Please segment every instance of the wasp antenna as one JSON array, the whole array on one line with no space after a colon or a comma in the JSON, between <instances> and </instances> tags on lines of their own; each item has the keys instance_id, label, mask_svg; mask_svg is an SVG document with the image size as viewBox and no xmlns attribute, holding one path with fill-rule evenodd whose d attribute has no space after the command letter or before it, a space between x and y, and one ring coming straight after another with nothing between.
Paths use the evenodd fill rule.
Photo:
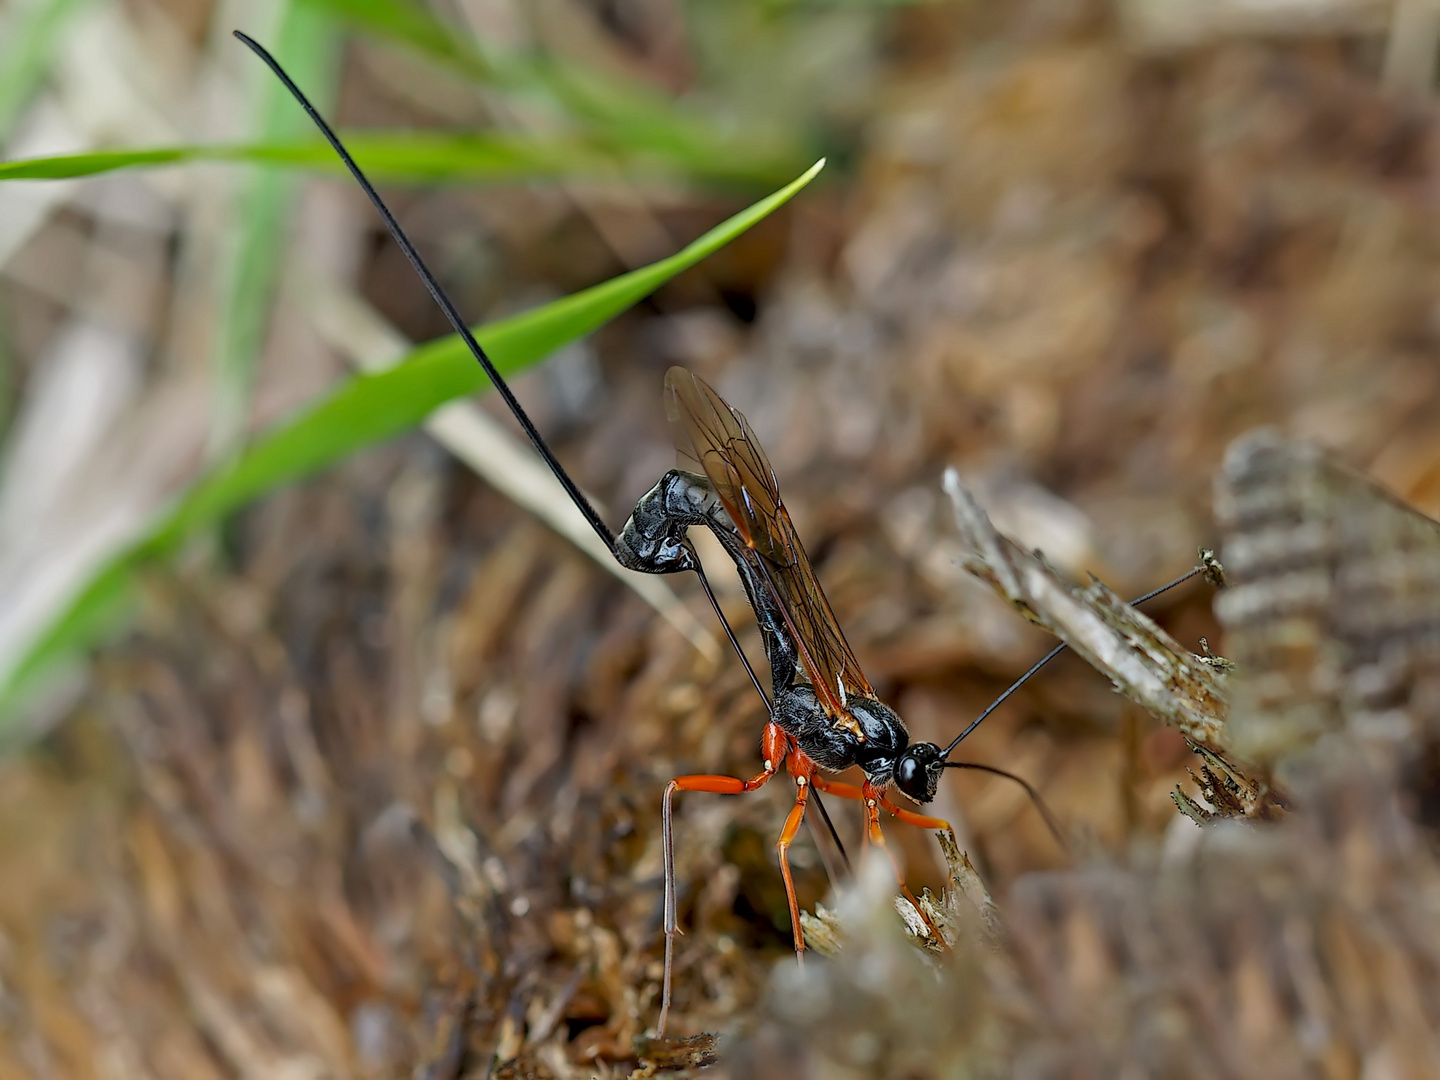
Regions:
<instances>
[{"instance_id":1,"label":"wasp antenna","mask_svg":"<svg viewBox=\"0 0 1440 1080\"><path fill-rule=\"evenodd\" d=\"M1014 682L1004 691L946 747L942 755L942 760L948 758L949 754L993 712L1040 670L1068 647L1064 642L1055 647ZM946 762L947 768L950 763Z\"/></svg>"},{"instance_id":2,"label":"wasp antenna","mask_svg":"<svg viewBox=\"0 0 1440 1080\"><path fill-rule=\"evenodd\" d=\"M1191 570L1167 583L1129 602L1133 607L1172 589L1198 575L1207 574L1210 570L1211 564L1207 561L1191 569ZM1213 560L1213 554L1209 557Z\"/></svg>"},{"instance_id":3,"label":"wasp antenna","mask_svg":"<svg viewBox=\"0 0 1440 1080\"><path fill-rule=\"evenodd\" d=\"M996 709L1032 677L1068 647L1064 642L1055 647L1037 662L1004 691L946 747L941 756L943 760ZM1130 601L1131 606L1139 605L1207 571L1210 565L1203 563L1169 582Z\"/></svg>"},{"instance_id":4,"label":"wasp antenna","mask_svg":"<svg viewBox=\"0 0 1440 1080\"><path fill-rule=\"evenodd\" d=\"M386 204L335 133L274 57L262 46L243 32L235 30L233 35L262 59L309 116L364 191L438 306L484 370L535 448L590 525L613 552L615 544L614 535L557 459L492 362L461 317Z\"/></svg>"},{"instance_id":5,"label":"wasp antenna","mask_svg":"<svg viewBox=\"0 0 1440 1080\"><path fill-rule=\"evenodd\" d=\"M1068 853L1070 848L1060 829L1056 820L1051 812L1032 785L1019 776L999 768L977 763L955 762L945 762L943 767L981 771L1009 779L1022 786L1042 817L1047 827L1058 844Z\"/></svg>"}]
</instances>

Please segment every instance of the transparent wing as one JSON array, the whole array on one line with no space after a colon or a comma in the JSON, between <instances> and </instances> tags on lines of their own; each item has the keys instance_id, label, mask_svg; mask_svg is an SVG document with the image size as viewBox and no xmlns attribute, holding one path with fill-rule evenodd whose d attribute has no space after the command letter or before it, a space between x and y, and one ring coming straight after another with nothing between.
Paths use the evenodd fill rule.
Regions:
<instances>
[{"instance_id":1,"label":"transparent wing","mask_svg":"<svg viewBox=\"0 0 1440 1080\"><path fill-rule=\"evenodd\" d=\"M783 503L769 461L745 418L696 375L674 366L666 374L666 405L679 451L695 460L706 474L744 542L760 556L759 562L795 642L804 667L827 714L850 726L846 701L849 696L876 697L842 632Z\"/></svg>"}]
</instances>

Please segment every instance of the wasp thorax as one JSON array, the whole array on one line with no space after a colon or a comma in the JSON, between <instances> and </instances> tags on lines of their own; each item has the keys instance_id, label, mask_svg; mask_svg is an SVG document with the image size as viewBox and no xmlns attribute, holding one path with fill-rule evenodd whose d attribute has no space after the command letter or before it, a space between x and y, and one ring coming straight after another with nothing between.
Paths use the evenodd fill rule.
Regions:
<instances>
[{"instance_id":1,"label":"wasp thorax","mask_svg":"<svg viewBox=\"0 0 1440 1080\"><path fill-rule=\"evenodd\" d=\"M858 724L863 741L856 747L855 760L871 782L884 787L890 782L897 761L908 743L908 732L897 714L887 706L876 700L851 697L848 703L848 711Z\"/></svg>"}]
</instances>

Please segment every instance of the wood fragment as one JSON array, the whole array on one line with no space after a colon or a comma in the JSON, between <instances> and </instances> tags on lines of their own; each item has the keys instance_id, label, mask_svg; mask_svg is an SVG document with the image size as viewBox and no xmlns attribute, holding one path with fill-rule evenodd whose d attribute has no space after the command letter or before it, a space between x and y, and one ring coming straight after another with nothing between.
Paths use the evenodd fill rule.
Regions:
<instances>
[{"instance_id":1,"label":"wood fragment","mask_svg":"<svg viewBox=\"0 0 1440 1080\"><path fill-rule=\"evenodd\" d=\"M633 1073L631 1077L652 1077L663 1071L671 1072L684 1069L701 1068L715 1064L718 1060L718 1036L703 1032L690 1037L669 1039L659 1039L647 1037L637 1037L635 1041L635 1051L641 1063L641 1068Z\"/></svg>"},{"instance_id":2,"label":"wood fragment","mask_svg":"<svg viewBox=\"0 0 1440 1080\"><path fill-rule=\"evenodd\" d=\"M1199 775L1191 770L1186 770L1208 806L1191 799L1177 786L1170 796L1181 813L1202 825L1218 819L1246 819L1277 820L1285 809L1284 797L1269 779L1250 777L1212 750L1187 739L1191 750L1202 759Z\"/></svg>"},{"instance_id":3,"label":"wood fragment","mask_svg":"<svg viewBox=\"0 0 1440 1080\"><path fill-rule=\"evenodd\" d=\"M953 920L957 916L962 896L979 915L984 932L991 944L1002 944L1005 938L1004 924L998 907L966 852L962 851L948 832L942 830L935 833L948 867L950 887L946 890L945 907Z\"/></svg>"},{"instance_id":4,"label":"wood fragment","mask_svg":"<svg viewBox=\"0 0 1440 1080\"><path fill-rule=\"evenodd\" d=\"M812 949L824 956L837 956L842 949L843 928L835 911L818 902L813 914L807 910L801 910L801 923L807 948Z\"/></svg>"},{"instance_id":5,"label":"wood fragment","mask_svg":"<svg viewBox=\"0 0 1440 1080\"><path fill-rule=\"evenodd\" d=\"M1222 754L1229 748L1225 724L1229 701L1223 675L1181 646L1149 618L1123 601L1096 579L1083 588L1066 581L1037 554L1028 554L998 533L953 469L946 471L944 487L952 502L955 522L969 550L962 563L966 570L988 583L1023 616L1050 631L1110 679L1117 691L1196 743Z\"/></svg>"}]
</instances>

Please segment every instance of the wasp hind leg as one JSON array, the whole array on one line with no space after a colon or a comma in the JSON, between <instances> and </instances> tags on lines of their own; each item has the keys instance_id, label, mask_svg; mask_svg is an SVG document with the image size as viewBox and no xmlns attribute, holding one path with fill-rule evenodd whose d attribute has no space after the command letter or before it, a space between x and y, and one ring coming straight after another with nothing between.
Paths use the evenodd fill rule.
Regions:
<instances>
[{"instance_id":1,"label":"wasp hind leg","mask_svg":"<svg viewBox=\"0 0 1440 1080\"><path fill-rule=\"evenodd\" d=\"M665 949L661 1012L657 1024L657 1036L664 1036L671 999L674 937L679 933L678 923L673 834L673 795L679 791L692 791L731 795L742 794L756 790L773 778L788 752L788 738L777 725L770 723L766 727L762 741L764 755L764 771L748 779L721 775L696 774L678 777L671 780L665 789L662 805L662 843L664 870L664 921ZM793 911L794 901L787 868L782 852L782 866Z\"/></svg>"},{"instance_id":2,"label":"wasp hind leg","mask_svg":"<svg viewBox=\"0 0 1440 1080\"><path fill-rule=\"evenodd\" d=\"M790 914L794 946L798 961L803 964L803 954L806 949L800 917L800 909L788 858L788 850L799 830L807 807L813 773L796 772L794 776L797 789L795 803L788 816L776 846Z\"/></svg>"}]
</instances>

